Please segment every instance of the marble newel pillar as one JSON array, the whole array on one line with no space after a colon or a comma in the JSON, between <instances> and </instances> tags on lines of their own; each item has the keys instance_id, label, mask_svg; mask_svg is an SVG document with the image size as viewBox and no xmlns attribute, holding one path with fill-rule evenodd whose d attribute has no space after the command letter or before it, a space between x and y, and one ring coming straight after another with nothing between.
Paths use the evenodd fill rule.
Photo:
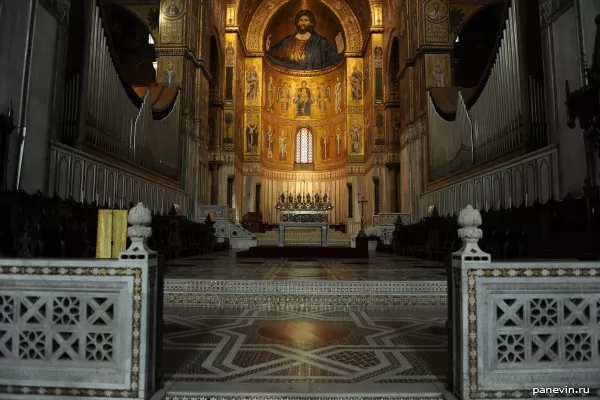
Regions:
<instances>
[{"instance_id":1,"label":"marble newel pillar","mask_svg":"<svg viewBox=\"0 0 600 400\"><path fill-rule=\"evenodd\" d=\"M211 205L218 205L219 199L219 170L222 163L221 161L211 161L209 165L211 172Z\"/></svg>"},{"instance_id":2,"label":"marble newel pillar","mask_svg":"<svg viewBox=\"0 0 600 400\"><path fill-rule=\"evenodd\" d=\"M482 230L478 228L482 223L481 213L469 205L460 212L458 219L458 235L463 243L461 249L456 252L452 253L452 267L448 287L448 328L450 329L451 343L449 347L449 366L448 389L453 392L458 399L469 399L470 383L468 344L469 337L468 332L470 319L475 318L474 314L469 316L469 306L467 289L467 269L471 263L491 263L490 254L484 252L478 247L478 242L483 236Z\"/></svg>"},{"instance_id":3,"label":"marble newel pillar","mask_svg":"<svg viewBox=\"0 0 600 400\"><path fill-rule=\"evenodd\" d=\"M157 309L158 290L157 285L158 263L158 253L150 249L147 244L148 239L153 235L151 226L152 218L150 209L140 202L136 206L129 210L127 234L131 242L129 248L119 254L119 262L121 266L128 266L133 270L139 270L138 278L141 282L141 290L137 295L140 302L139 309L134 309L134 325L131 334L133 338L139 338L139 347L132 350L139 357L133 360L132 375L137 378L137 382L132 382L132 388L137 388L137 397L132 397L141 400L149 400L157 389L156 373L157 361L157 343L162 340L159 336L157 322L162 318Z\"/></svg>"},{"instance_id":4,"label":"marble newel pillar","mask_svg":"<svg viewBox=\"0 0 600 400\"><path fill-rule=\"evenodd\" d=\"M398 182L400 167L400 163L390 163L385 166L390 172L390 186L391 200L390 204L391 206L389 212L396 213L400 212L401 207L399 206L400 200L399 187Z\"/></svg>"}]
</instances>

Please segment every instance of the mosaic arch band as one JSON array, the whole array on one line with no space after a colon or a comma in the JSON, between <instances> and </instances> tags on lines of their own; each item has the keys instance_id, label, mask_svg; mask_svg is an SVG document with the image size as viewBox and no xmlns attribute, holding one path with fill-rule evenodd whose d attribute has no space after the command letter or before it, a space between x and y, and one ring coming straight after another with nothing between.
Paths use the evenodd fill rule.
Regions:
<instances>
[{"instance_id":1,"label":"mosaic arch band","mask_svg":"<svg viewBox=\"0 0 600 400\"><path fill-rule=\"evenodd\" d=\"M317 70L329 67L335 65L343 58L343 54L345 47L344 41L341 31L335 36L335 49L326 38L315 32L316 20L314 14L309 10L300 10L296 15L294 21L297 31L285 37L279 42L271 46L271 35L269 34L265 42L266 54L267 59L276 65L284 68L296 70Z\"/></svg>"}]
</instances>

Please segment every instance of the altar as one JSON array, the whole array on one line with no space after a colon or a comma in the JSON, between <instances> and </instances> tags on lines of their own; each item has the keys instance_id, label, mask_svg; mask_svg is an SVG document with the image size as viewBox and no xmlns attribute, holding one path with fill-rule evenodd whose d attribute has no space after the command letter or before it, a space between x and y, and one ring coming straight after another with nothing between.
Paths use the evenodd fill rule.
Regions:
<instances>
[{"instance_id":1,"label":"altar","mask_svg":"<svg viewBox=\"0 0 600 400\"><path fill-rule=\"evenodd\" d=\"M283 193L275 208L279 211L280 216L276 242L278 247L284 247L286 228L319 228L321 233L321 247L328 247L329 213L332 207L330 200L326 194L322 196L318 194L311 196L310 194L294 196L290 194L286 197Z\"/></svg>"}]
</instances>

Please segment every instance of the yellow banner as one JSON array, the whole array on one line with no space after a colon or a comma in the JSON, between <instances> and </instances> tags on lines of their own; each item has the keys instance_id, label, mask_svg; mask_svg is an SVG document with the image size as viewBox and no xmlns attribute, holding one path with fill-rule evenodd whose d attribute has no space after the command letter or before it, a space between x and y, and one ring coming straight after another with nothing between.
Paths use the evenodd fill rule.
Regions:
<instances>
[{"instance_id":1,"label":"yellow banner","mask_svg":"<svg viewBox=\"0 0 600 400\"><path fill-rule=\"evenodd\" d=\"M127 233L127 224L128 210L98 210L98 222L96 248L96 258L118 258L119 253L126 249Z\"/></svg>"},{"instance_id":2,"label":"yellow banner","mask_svg":"<svg viewBox=\"0 0 600 400\"><path fill-rule=\"evenodd\" d=\"M112 210L98 210L97 238L96 245L96 258L112 258L112 247L111 245L112 239L113 221Z\"/></svg>"},{"instance_id":3,"label":"yellow banner","mask_svg":"<svg viewBox=\"0 0 600 400\"><path fill-rule=\"evenodd\" d=\"M113 210L112 215L112 258L117 258L120 253L126 250L127 232L127 226L128 210Z\"/></svg>"}]
</instances>

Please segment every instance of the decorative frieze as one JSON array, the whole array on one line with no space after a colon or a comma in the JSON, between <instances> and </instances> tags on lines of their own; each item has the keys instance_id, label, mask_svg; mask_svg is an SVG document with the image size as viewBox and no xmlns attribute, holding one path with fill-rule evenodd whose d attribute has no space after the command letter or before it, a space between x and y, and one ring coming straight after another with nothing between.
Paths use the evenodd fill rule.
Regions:
<instances>
[{"instance_id":1,"label":"decorative frieze","mask_svg":"<svg viewBox=\"0 0 600 400\"><path fill-rule=\"evenodd\" d=\"M262 177L273 180L284 181L299 181L305 173L304 171L282 171L263 169L261 175ZM344 168L332 171L311 172L310 177L311 181L328 181L342 179L348 175L347 169L345 166Z\"/></svg>"},{"instance_id":2,"label":"decorative frieze","mask_svg":"<svg viewBox=\"0 0 600 400\"><path fill-rule=\"evenodd\" d=\"M307 281L261 280L186 280L168 279L165 283L165 304L240 305L238 304L284 306L292 304L296 306L303 304L312 306L333 305L379 306L394 305L446 305L446 281Z\"/></svg>"}]
</instances>

